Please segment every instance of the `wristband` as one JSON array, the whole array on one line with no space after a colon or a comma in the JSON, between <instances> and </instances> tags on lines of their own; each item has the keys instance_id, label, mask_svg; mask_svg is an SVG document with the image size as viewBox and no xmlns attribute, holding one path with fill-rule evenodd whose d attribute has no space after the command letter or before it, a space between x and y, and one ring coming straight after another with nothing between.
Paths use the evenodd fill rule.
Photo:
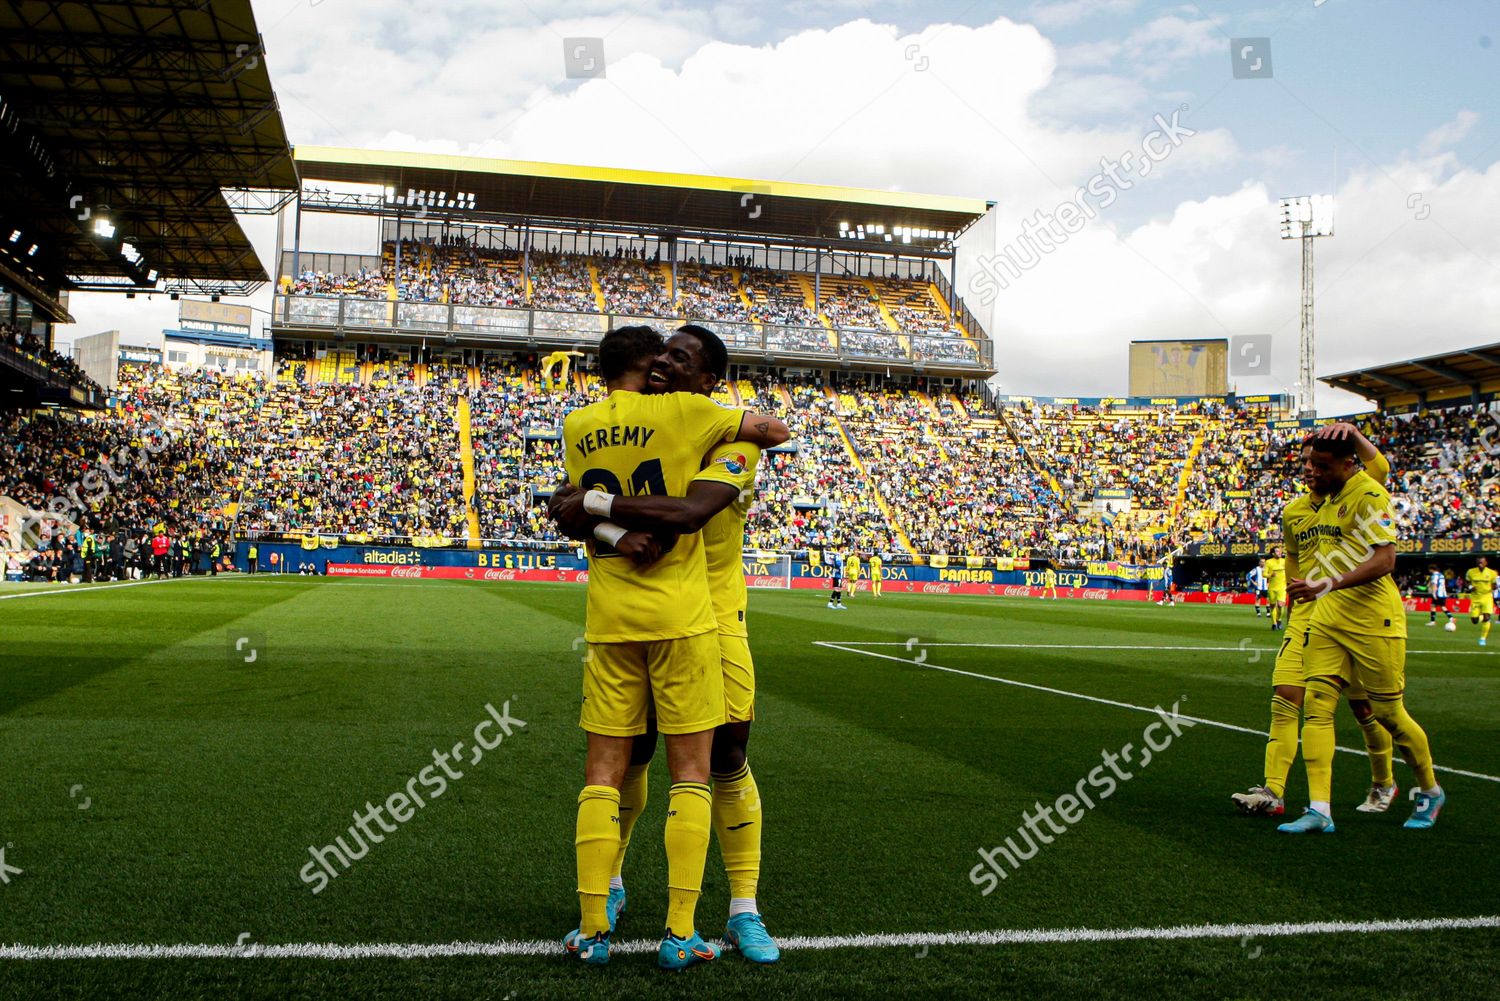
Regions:
<instances>
[{"instance_id":1,"label":"wristband","mask_svg":"<svg viewBox=\"0 0 1500 1001\"><path fill-rule=\"evenodd\" d=\"M626 529L608 522L604 522L596 526L593 531L594 537L598 540L612 546L616 545L627 533Z\"/></svg>"},{"instance_id":2,"label":"wristband","mask_svg":"<svg viewBox=\"0 0 1500 1001\"><path fill-rule=\"evenodd\" d=\"M605 492L591 489L585 493L583 501L583 508L589 514L605 518L610 518L612 506L615 495Z\"/></svg>"}]
</instances>

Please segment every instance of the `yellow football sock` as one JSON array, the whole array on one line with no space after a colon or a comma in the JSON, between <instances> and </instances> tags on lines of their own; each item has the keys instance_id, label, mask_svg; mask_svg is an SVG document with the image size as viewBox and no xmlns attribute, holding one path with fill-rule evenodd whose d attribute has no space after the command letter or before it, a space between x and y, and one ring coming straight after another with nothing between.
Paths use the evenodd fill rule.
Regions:
<instances>
[{"instance_id":1,"label":"yellow football sock","mask_svg":"<svg viewBox=\"0 0 1500 1001\"><path fill-rule=\"evenodd\" d=\"M1487 619L1482 622L1480 629L1480 635L1482 639L1487 639L1490 633L1492 621Z\"/></svg>"},{"instance_id":2,"label":"yellow football sock","mask_svg":"<svg viewBox=\"0 0 1500 1001\"><path fill-rule=\"evenodd\" d=\"M1429 741L1425 732L1408 713L1401 695L1378 695L1371 692L1370 699L1376 717L1391 734L1395 744L1401 751L1405 761L1413 768L1420 788L1425 790L1437 787Z\"/></svg>"},{"instance_id":3,"label":"yellow football sock","mask_svg":"<svg viewBox=\"0 0 1500 1001\"><path fill-rule=\"evenodd\" d=\"M1272 604L1271 608L1271 612L1273 623L1279 625L1282 619L1283 607L1281 603L1277 602Z\"/></svg>"},{"instance_id":4,"label":"yellow football sock","mask_svg":"<svg viewBox=\"0 0 1500 1001\"><path fill-rule=\"evenodd\" d=\"M1340 699L1338 689L1322 679L1313 679L1306 685L1303 712L1302 749L1309 787L1309 800L1315 803L1331 801L1332 764L1336 746L1334 714Z\"/></svg>"},{"instance_id":5,"label":"yellow football sock","mask_svg":"<svg viewBox=\"0 0 1500 1001\"><path fill-rule=\"evenodd\" d=\"M753 899L756 895L761 858L762 820L761 803L756 782L747 762L737 771L728 775L713 775L712 816L714 829L719 842L732 898Z\"/></svg>"},{"instance_id":6,"label":"yellow football sock","mask_svg":"<svg viewBox=\"0 0 1500 1001\"><path fill-rule=\"evenodd\" d=\"M708 846L711 821L711 790L706 784L679 781L672 785L665 827L665 843L668 867L669 904L666 925L673 935L684 938L693 934L695 926L695 909L700 896Z\"/></svg>"},{"instance_id":7,"label":"yellow football sock","mask_svg":"<svg viewBox=\"0 0 1500 1001\"><path fill-rule=\"evenodd\" d=\"M612 873L613 877L621 877L625 858L635 824L639 820L647 802L649 764L628 767L619 792L620 801L619 810L619 847Z\"/></svg>"},{"instance_id":8,"label":"yellow football sock","mask_svg":"<svg viewBox=\"0 0 1500 1001\"><path fill-rule=\"evenodd\" d=\"M1372 714L1371 718L1356 719L1361 728L1371 767L1372 783L1383 788L1390 786L1394 781L1392 768L1393 758L1393 741L1390 734Z\"/></svg>"},{"instance_id":9,"label":"yellow football sock","mask_svg":"<svg viewBox=\"0 0 1500 1001\"><path fill-rule=\"evenodd\" d=\"M575 841L577 860L577 874L581 913L580 934L587 937L609 929L606 905L608 895L610 872L619 850L619 790L606 786L591 785L584 787L579 796Z\"/></svg>"},{"instance_id":10,"label":"yellow football sock","mask_svg":"<svg viewBox=\"0 0 1500 1001\"><path fill-rule=\"evenodd\" d=\"M1283 797L1288 774L1298 750L1298 730L1301 714L1300 708L1290 701L1273 693L1271 713L1271 722L1265 755L1265 786L1278 797Z\"/></svg>"}]
</instances>

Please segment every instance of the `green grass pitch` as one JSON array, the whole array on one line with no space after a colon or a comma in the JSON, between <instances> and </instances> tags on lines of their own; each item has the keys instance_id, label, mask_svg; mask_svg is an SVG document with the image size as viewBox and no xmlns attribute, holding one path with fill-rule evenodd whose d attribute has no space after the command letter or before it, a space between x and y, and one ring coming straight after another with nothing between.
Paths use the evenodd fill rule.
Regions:
<instances>
[{"instance_id":1,"label":"green grass pitch","mask_svg":"<svg viewBox=\"0 0 1500 1001\"><path fill-rule=\"evenodd\" d=\"M859 594L845 613L828 610L819 592L754 592L750 611L760 695L750 758L762 788L768 828L760 901L773 934L805 941L774 968L753 968L731 953L711 967L664 975L647 954L622 955L603 970L575 968L558 955L296 958L258 952L278 945L554 941L576 923L572 836L584 741L577 724L584 589L568 585L242 578L40 593L0 586L1 946L212 945L247 953L208 958L0 958L0 997L439 997L472 998L678 997L1373 998L1494 998L1500 981L1500 931L1494 927L1174 938L1149 930L1232 924L1412 921L1499 916L1500 650L1480 651L1467 619L1453 635L1411 616L1408 704L1432 739L1443 777L1450 804L1433 832L1403 831L1411 771L1397 763L1403 803L1386 817L1353 812L1369 781L1362 757L1339 754L1334 778L1337 835L1296 839L1274 833L1274 822L1236 816L1227 797L1261 779L1262 737L1199 723L984 895L969 877L979 850L1014 840L1024 812L1076 789L1108 752L1139 745L1156 707L1263 732L1275 635L1246 608ZM462 775L315 896L298 873L368 802L384 801L454 743L465 743ZM618 938L656 939L664 922L664 755L659 755L626 875L632 898ZM835 936L1133 928L1127 941L1007 940L999 944L850 944ZM524 725L471 765L474 727L506 702ZM713 848L698 923L707 936L722 933L728 891ZM1289 808L1300 809L1307 792L1299 759L1289 789ZM1348 713L1340 718L1340 746L1361 746Z\"/></svg>"}]
</instances>

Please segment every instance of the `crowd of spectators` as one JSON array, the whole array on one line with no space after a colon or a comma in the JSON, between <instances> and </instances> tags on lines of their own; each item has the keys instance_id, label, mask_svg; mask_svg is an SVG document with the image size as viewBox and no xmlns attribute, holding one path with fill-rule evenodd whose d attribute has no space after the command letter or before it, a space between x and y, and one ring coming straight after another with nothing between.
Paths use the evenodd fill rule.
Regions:
<instances>
[{"instance_id":1,"label":"crowd of spectators","mask_svg":"<svg viewBox=\"0 0 1500 1001\"><path fill-rule=\"evenodd\" d=\"M487 354L482 362L438 355L422 363L351 347L347 365L323 366L283 356L273 378L122 365L115 409L106 413L0 414L0 494L43 513L24 561L47 579L76 571L86 535L96 536L93 553L162 533L197 550L236 531L242 535L333 534L380 539L465 537L470 533L457 412L468 397L476 484L472 510L483 538L561 542L539 505L563 475L559 429L566 413L603 393L585 358L558 389L542 385L536 355ZM1297 452L1304 430L1274 428L1266 411L1207 403L1179 408L1030 404L994 409L974 394L868 377L785 375L742 377L720 398L784 417L794 432L790 443L765 455L747 528L751 548L785 551L824 549L995 557L1033 553L1063 560L1151 561L1193 539L1275 543L1280 509L1299 493ZM1500 421L1487 409L1461 408L1362 419L1364 431L1392 461L1391 489L1403 536L1456 538L1500 531Z\"/></svg>"},{"instance_id":2,"label":"crowd of spectators","mask_svg":"<svg viewBox=\"0 0 1500 1001\"><path fill-rule=\"evenodd\" d=\"M678 312L684 316L707 320L747 322L752 319L741 296L732 271L726 268L717 268L693 264L680 264L677 273Z\"/></svg>"},{"instance_id":3,"label":"crowd of spectators","mask_svg":"<svg viewBox=\"0 0 1500 1001\"><path fill-rule=\"evenodd\" d=\"M468 534L456 420L457 394L466 374L460 366L429 365L429 379L423 386L404 378L387 387L338 383L304 383L282 378L270 384L259 410L260 419L246 458L246 481L237 527L243 534L308 532L365 535L377 538L443 537L457 539Z\"/></svg>"},{"instance_id":4,"label":"crowd of spectators","mask_svg":"<svg viewBox=\"0 0 1500 1001\"><path fill-rule=\"evenodd\" d=\"M1409 415L1374 417L1361 422L1363 431L1385 454L1393 466L1390 488L1400 530L1411 537L1475 537L1500 530L1500 411L1485 408L1461 407Z\"/></svg>"},{"instance_id":5,"label":"crowd of spectators","mask_svg":"<svg viewBox=\"0 0 1500 1001\"><path fill-rule=\"evenodd\" d=\"M826 353L837 343L843 352L864 357L978 363L978 348L939 308L930 284L924 281L823 276L815 310L809 276L755 267L736 269L689 260L679 263L673 288L669 263L638 248L580 254L536 249L529 257L529 286L519 253L480 248L463 243L404 243L398 270L393 243L385 246L381 266L341 275L307 270L289 284L292 295L452 304L461 307L529 307L538 311L755 324L755 330L736 330L727 340L790 353ZM584 336L602 333L577 318L538 319L538 325ZM298 318L334 318L339 306L331 302L295 304ZM383 304L374 312L350 304L345 315L363 322L389 323ZM455 318L462 324L484 326L506 325L473 309ZM418 311L402 314L406 325L426 327ZM433 316L434 323L446 324L446 316Z\"/></svg>"},{"instance_id":6,"label":"crowd of spectators","mask_svg":"<svg viewBox=\"0 0 1500 1001\"><path fill-rule=\"evenodd\" d=\"M24 353L70 382L102 393L101 388L96 381L86 374L73 358L62 354L46 346L43 341L30 331L14 324L0 324L0 344Z\"/></svg>"},{"instance_id":7,"label":"crowd of spectators","mask_svg":"<svg viewBox=\"0 0 1500 1001\"><path fill-rule=\"evenodd\" d=\"M538 502L563 477L562 458L555 440L567 412L591 401L590 391L579 388L575 377L560 389L547 390L533 382L529 387L527 372L536 372L535 360L504 356L487 361L479 370L479 389L470 392L471 425L477 488L477 508L483 538L558 542L562 539Z\"/></svg>"},{"instance_id":8,"label":"crowd of spectators","mask_svg":"<svg viewBox=\"0 0 1500 1001\"><path fill-rule=\"evenodd\" d=\"M763 454L755 501L747 524L747 547L780 551L828 548L874 552L899 552L903 548L870 482L862 476L838 425L836 401L827 394L820 379L791 380L776 386L763 378L739 384L744 405L783 418L793 433L787 447Z\"/></svg>"},{"instance_id":9,"label":"crowd of spectators","mask_svg":"<svg viewBox=\"0 0 1500 1001\"><path fill-rule=\"evenodd\" d=\"M1064 494L1082 503L1094 500L1101 491L1129 491L1132 507L1165 512L1175 504L1180 474L1198 424L1198 415L1178 412L1174 407L1142 412L1121 412L1076 405L1027 404L1016 408L1009 416L1019 438L1032 449L1049 457L1049 465Z\"/></svg>"}]
</instances>

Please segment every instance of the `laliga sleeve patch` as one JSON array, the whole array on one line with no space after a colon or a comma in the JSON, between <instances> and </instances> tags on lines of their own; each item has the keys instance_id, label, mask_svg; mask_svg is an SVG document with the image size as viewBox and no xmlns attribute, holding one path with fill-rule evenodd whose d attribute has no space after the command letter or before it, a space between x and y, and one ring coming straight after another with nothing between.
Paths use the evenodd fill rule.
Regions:
<instances>
[{"instance_id":1,"label":"laliga sleeve patch","mask_svg":"<svg viewBox=\"0 0 1500 1001\"><path fill-rule=\"evenodd\" d=\"M744 472L748 464L748 458L740 452L734 454L721 456L713 460L714 464L722 465L730 475L739 475Z\"/></svg>"}]
</instances>

